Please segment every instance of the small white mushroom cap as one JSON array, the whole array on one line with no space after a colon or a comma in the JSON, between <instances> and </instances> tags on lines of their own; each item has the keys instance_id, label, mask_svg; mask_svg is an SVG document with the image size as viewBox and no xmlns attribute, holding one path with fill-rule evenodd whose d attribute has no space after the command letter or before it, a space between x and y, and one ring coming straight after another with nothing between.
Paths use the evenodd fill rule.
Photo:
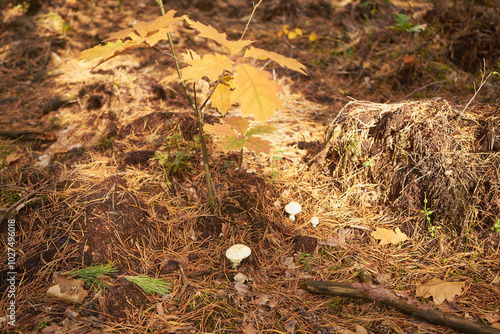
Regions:
<instances>
[{"instance_id":1,"label":"small white mushroom cap","mask_svg":"<svg viewBox=\"0 0 500 334\"><path fill-rule=\"evenodd\" d=\"M316 228L318 226L319 222L319 218L317 217L312 217L310 222L313 227Z\"/></svg>"},{"instance_id":2,"label":"small white mushroom cap","mask_svg":"<svg viewBox=\"0 0 500 334\"><path fill-rule=\"evenodd\" d=\"M285 206L285 211L290 215L289 218L290 220L295 221L295 215L301 212L301 206L299 203L295 202L291 202Z\"/></svg>"},{"instance_id":3,"label":"small white mushroom cap","mask_svg":"<svg viewBox=\"0 0 500 334\"><path fill-rule=\"evenodd\" d=\"M235 244L227 249L226 254L226 256L231 263L233 268L236 269L236 267L240 264L242 260L250 256L251 254L251 250L248 246L241 244Z\"/></svg>"}]
</instances>

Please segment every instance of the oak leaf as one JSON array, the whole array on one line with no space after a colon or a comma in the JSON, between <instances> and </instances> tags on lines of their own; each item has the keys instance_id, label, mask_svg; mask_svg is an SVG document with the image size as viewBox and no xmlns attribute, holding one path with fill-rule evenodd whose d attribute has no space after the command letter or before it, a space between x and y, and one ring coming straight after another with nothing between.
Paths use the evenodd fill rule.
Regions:
<instances>
[{"instance_id":1,"label":"oak leaf","mask_svg":"<svg viewBox=\"0 0 500 334\"><path fill-rule=\"evenodd\" d=\"M243 334L256 334L257 332L252 323L250 322L243 322L240 327L240 331L241 330Z\"/></svg>"},{"instance_id":2,"label":"oak leaf","mask_svg":"<svg viewBox=\"0 0 500 334\"><path fill-rule=\"evenodd\" d=\"M245 146L249 149L258 154L259 153L268 153L271 151L272 147L271 143L269 141L259 138L255 137L251 137L245 141Z\"/></svg>"},{"instance_id":3,"label":"oak leaf","mask_svg":"<svg viewBox=\"0 0 500 334\"><path fill-rule=\"evenodd\" d=\"M277 62L280 66L289 68L290 69L301 73L307 75L306 71L306 67L295 59L286 57L277 53L253 47L249 47L245 52L244 57L249 57L260 60L264 60L269 59Z\"/></svg>"},{"instance_id":4,"label":"oak leaf","mask_svg":"<svg viewBox=\"0 0 500 334\"><path fill-rule=\"evenodd\" d=\"M216 124L212 125L208 124L204 125L205 132L224 137L216 141L216 142L220 149L226 152L240 150L246 147L256 153L269 153L272 148L272 146L270 142L261 138L253 137L253 135L267 133L274 131L274 127L266 125L259 125L250 127L250 122L245 118L237 116L234 116L222 119L222 124Z\"/></svg>"},{"instance_id":5,"label":"oak leaf","mask_svg":"<svg viewBox=\"0 0 500 334\"><path fill-rule=\"evenodd\" d=\"M78 60L90 60L98 58L102 58L99 62L94 68L98 66L104 62L114 57L115 57L128 50L139 47L135 42L127 40L126 42L119 40L115 42L108 42L104 45L98 45L92 48L84 50L80 53Z\"/></svg>"},{"instance_id":6,"label":"oak leaf","mask_svg":"<svg viewBox=\"0 0 500 334\"><path fill-rule=\"evenodd\" d=\"M230 127L224 124L217 123L213 125L209 124L205 124L204 127L205 131L212 134L220 136L233 136L237 135L234 130ZM221 120L224 122L225 118Z\"/></svg>"},{"instance_id":7,"label":"oak leaf","mask_svg":"<svg viewBox=\"0 0 500 334\"><path fill-rule=\"evenodd\" d=\"M172 10L161 16L151 23L141 21L136 23L133 27L121 30L112 34L109 38L105 40L106 44L102 45L98 45L90 49L82 51L79 56L78 60L91 60L97 58L101 58L100 62L96 66L96 67L108 60L128 50L141 46L143 43L149 46L154 46L161 40L169 38L167 33L172 30L171 26L177 22L185 19L187 17L183 16L174 18L176 11Z\"/></svg>"},{"instance_id":8,"label":"oak leaf","mask_svg":"<svg viewBox=\"0 0 500 334\"><path fill-rule=\"evenodd\" d=\"M398 228L395 229L395 232L391 230L383 228L376 228L376 230L370 234L376 239L379 239L380 241L379 245L394 244L398 244L408 239L407 235L405 234Z\"/></svg>"},{"instance_id":9,"label":"oak leaf","mask_svg":"<svg viewBox=\"0 0 500 334\"><path fill-rule=\"evenodd\" d=\"M158 84L168 84L175 81L179 80L179 77L177 73L175 73L161 79Z\"/></svg>"},{"instance_id":10,"label":"oak leaf","mask_svg":"<svg viewBox=\"0 0 500 334\"><path fill-rule=\"evenodd\" d=\"M247 130L248 130L250 126L250 122L249 120L242 117L236 116L232 116L234 117L229 117L224 119L223 122L228 125L229 125L229 127L233 128L236 133L245 136L247 135Z\"/></svg>"},{"instance_id":11,"label":"oak leaf","mask_svg":"<svg viewBox=\"0 0 500 334\"><path fill-rule=\"evenodd\" d=\"M245 47L253 43L253 41L249 40L228 41L226 33L219 33L216 29L209 25L206 25L196 21L186 18L186 20L191 27L199 31L199 36L210 39L225 47L230 55L233 56Z\"/></svg>"},{"instance_id":12,"label":"oak leaf","mask_svg":"<svg viewBox=\"0 0 500 334\"><path fill-rule=\"evenodd\" d=\"M148 31L150 32L154 32L155 30L159 30L170 26L177 22L184 20L187 18L185 15L177 17L174 17L177 11L173 10L169 10L165 15L159 17L152 22L148 27Z\"/></svg>"},{"instance_id":13,"label":"oak leaf","mask_svg":"<svg viewBox=\"0 0 500 334\"><path fill-rule=\"evenodd\" d=\"M231 93L230 86L226 85L227 84L220 83L215 89L211 97L212 107L217 108L222 115L225 115L230 108L231 108L231 104L230 97Z\"/></svg>"},{"instance_id":14,"label":"oak leaf","mask_svg":"<svg viewBox=\"0 0 500 334\"><path fill-rule=\"evenodd\" d=\"M462 290L465 285L465 282L445 282L439 279L435 278L428 282L417 287L416 292L416 296L419 297L428 298L432 296L435 304L442 304L445 300L452 301L453 297L462 293Z\"/></svg>"},{"instance_id":15,"label":"oak leaf","mask_svg":"<svg viewBox=\"0 0 500 334\"><path fill-rule=\"evenodd\" d=\"M233 63L228 57L217 53L213 54L208 54L204 56L200 59L195 59L190 61L190 66L183 68L182 72L183 76L183 80L191 81L192 82L196 82L204 77L208 77L209 81L212 82L216 80L226 71L232 71Z\"/></svg>"},{"instance_id":16,"label":"oak leaf","mask_svg":"<svg viewBox=\"0 0 500 334\"><path fill-rule=\"evenodd\" d=\"M84 300L88 295L88 292L83 288L85 281L80 279L76 279L66 278L56 273L53 274L54 281L56 285L50 287L47 291L47 296L60 300L67 303L71 303L82 304Z\"/></svg>"},{"instance_id":17,"label":"oak leaf","mask_svg":"<svg viewBox=\"0 0 500 334\"><path fill-rule=\"evenodd\" d=\"M263 122L273 116L275 110L282 107L282 101L278 98L279 89L276 83L269 79L270 75L269 72L261 71L251 66L244 64L237 65L237 74L235 77L235 88L231 96L231 102L240 104L243 115L253 114L256 120Z\"/></svg>"}]
</instances>

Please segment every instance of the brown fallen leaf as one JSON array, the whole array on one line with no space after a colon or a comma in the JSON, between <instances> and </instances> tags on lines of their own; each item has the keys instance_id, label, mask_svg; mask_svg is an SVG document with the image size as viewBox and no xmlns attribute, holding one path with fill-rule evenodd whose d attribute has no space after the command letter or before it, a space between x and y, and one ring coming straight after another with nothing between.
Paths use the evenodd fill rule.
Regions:
<instances>
[{"instance_id":1,"label":"brown fallen leaf","mask_svg":"<svg viewBox=\"0 0 500 334\"><path fill-rule=\"evenodd\" d=\"M291 319L285 323L285 327L288 332L293 333L295 332L295 328L297 324L297 320L295 319Z\"/></svg>"},{"instance_id":2,"label":"brown fallen leaf","mask_svg":"<svg viewBox=\"0 0 500 334\"><path fill-rule=\"evenodd\" d=\"M80 279L70 279L63 277L56 273L53 274L53 279L56 284L47 290L47 296L57 299L64 302L70 303L81 304L88 295L88 293L83 287L85 282Z\"/></svg>"},{"instance_id":3,"label":"brown fallen leaf","mask_svg":"<svg viewBox=\"0 0 500 334\"><path fill-rule=\"evenodd\" d=\"M498 323L500 320L500 314L484 314L486 315L482 315L481 317L486 320L491 324Z\"/></svg>"},{"instance_id":4,"label":"brown fallen leaf","mask_svg":"<svg viewBox=\"0 0 500 334\"><path fill-rule=\"evenodd\" d=\"M356 331L357 334L368 334L368 332L364 327L360 325L356 325L355 327Z\"/></svg>"},{"instance_id":5,"label":"brown fallen leaf","mask_svg":"<svg viewBox=\"0 0 500 334\"><path fill-rule=\"evenodd\" d=\"M440 304L447 300L452 301L453 297L462 293L462 289L465 285L465 282L445 282L439 279L435 278L428 282L417 287L416 292L416 296L419 297L427 298L432 296L435 304Z\"/></svg>"},{"instance_id":6,"label":"brown fallen leaf","mask_svg":"<svg viewBox=\"0 0 500 334\"><path fill-rule=\"evenodd\" d=\"M221 228L221 232L219 236L220 237L226 236L229 229L229 223L225 222L226 223L223 223Z\"/></svg>"},{"instance_id":7,"label":"brown fallen leaf","mask_svg":"<svg viewBox=\"0 0 500 334\"><path fill-rule=\"evenodd\" d=\"M241 273L239 273L235 275L233 279L234 279L235 282L244 283L248 278L245 274Z\"/></svg>"},{"instance_id":8,"label":"brown fallen leaf","mask_svg":"<svg viewBox=\"0 0 500 334\"><path fill-rule=\"evenodd\" d=\"M48 326L44 328L43 328L41 332L44 334L48 334L53 333L60 329L60 327L54 324Z\"/></svg>"},{"instance_id":9,"label":"brown fallen leaf","mask_svg":"<svg viewBox=\"0 0 500 334\"><path fill-rule=\"evenodd\" d=\"M7 164L13 163L14 162L18 160L21 156L22 155L16 152L13 152L8 155L6 159Z\"/></svg>"},{"instance_id":10,"label":"brown fallen leaf","mask_svg":"<svg viewBox=\"0 0 500 334\"><path fill-rule=\"evenodd\" d=\"M258 298L252 300L251 303L255 305L265 305L270 299L269 300L270 295L264 294L260 294Z\"/></svg>"},{"instance_id":11,"label":"brown fallen leaf","mask_svg":"<svg viewBox=\"0 0 500 334\"><path fill-rule=\"evenodd\" d=\"M323 245L331 247L344 246L342 247L347 246L346 242L344 237L340 235L341 236L336 237L328 236L327 240L325 241L323 241L319 240L318 243L319 245Z\"/></svg>"},{"instance_id":12,"label":"brown fallen leaf","mask_svg":"<svg viewBox=\"0 0 500 334\"><path fill-rule=\"evenodd\" d=\"M379 245L394 244L398 244L408 239L407 235L405 234L398 228L395 229L395 232L391 230L383 228L376 228L376 230L370 234L376 239L379 239L380 241Z\"/></svg>"},{"instance_id":13,"label":"brown fallen leaf","mask_svg":"<svg viewBox=\"0 0 500 334\"><path fill-rule=\"evenodd\" d=\"M238 294L242 295L246 295L248 292L249 287L244 284L239 282L235 282L235 289L237 290Z\"/></svg>"},{"instance_id":14,"label":"brown fallen leaf","mask_svg":"<svg viewBox=\"0 0 500 334\"><path fill-rule=\"evenodd\" d=\"M255 334L257 333L252 323L243 322L240 328L243 334Z\"/></svg>"}]
</instances>

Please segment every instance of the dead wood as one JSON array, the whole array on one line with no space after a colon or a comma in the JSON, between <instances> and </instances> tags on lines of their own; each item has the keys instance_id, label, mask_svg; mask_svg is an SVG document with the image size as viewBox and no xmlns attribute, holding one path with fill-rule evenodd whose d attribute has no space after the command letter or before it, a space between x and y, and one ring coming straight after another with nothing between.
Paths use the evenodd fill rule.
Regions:
<instances>
[{"instance_id":1,"label":"dead wood","mask_svg":"<svg viewBox=\"0 0 500 334\"><path fill-rule=\"evenodd\" d=\"M464 333L479 334L487 334L500 333L499 329L484 325L450 314L435 309L415 299L409 297L403 293L384 288L378 285L361 283L337 283L324 281L306 280L301 285L302 288L312 293L365 299L394 307L403 312L414 317L425 320L430 323L445 326Z\"/></svg>"}]
</instances>

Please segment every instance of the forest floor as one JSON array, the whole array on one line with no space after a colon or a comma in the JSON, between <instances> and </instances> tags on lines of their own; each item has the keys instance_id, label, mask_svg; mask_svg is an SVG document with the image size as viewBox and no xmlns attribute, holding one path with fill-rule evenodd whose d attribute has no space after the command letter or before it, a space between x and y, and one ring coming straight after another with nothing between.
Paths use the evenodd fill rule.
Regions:
<instances>
[{"instance_id":1,"label":"forest floor","mask_svg":"<svg viewBox=\"0 0 500 334\"><path fill-rule=\"evenodd\" d=\"M118 1L37 0L17 5L1 1L0 90L0 234L2 243L0 273L1 301L0 330L13 333L453 333L449 327L432 324L383 303L379 298L363 299L310 293L303 283L315 280L352 284L359 281L403 297L480 324L492 333L500 329L500 9L489 2L455 1L435 7L431 3L415 1L264 0L257 8L245 37L257 47L296 59L308 68L308 76L263 62L283 89L284 108L268 121L277 131L261 136L274 144L270 155L250 151L221 153L209 138L210 166L215 192L215 213L209 207L201 152L196 141L197 122L179 85L158 85L159 80L175 71L172 57L157 50L134 49L97 67L78 59L79 53L100 43L112 33L132 26L138 21L153 21L160 13L153 0L125 1L121 10ZM251 1L200 0L196 1L165 1L165 6L226 33L229 39L239 40L253 10ZM179 51L212 52L220 47L183 27L172 37ZM235 269L224 255L229 246L240 243L249 246L253 254ZM147 293L131 280L139 276L160 279L169 284L164 293ZM283 207L291 201L299 202L303 209L292 222ZM95 265L109 265L110 271L93 280L87 274ZM168 173L155 158L161 156L179 169ZM216 124L221 115L208 108L204 120ZM75 270L87 268L86 284L80 287ZM47 291L56 284L62 291L57 295ZM170 53L166 42L158 45ZM317 228L309 222L317 216ZM208 92L200 89L198 99Z\"/></svg>"}]
</instances>

